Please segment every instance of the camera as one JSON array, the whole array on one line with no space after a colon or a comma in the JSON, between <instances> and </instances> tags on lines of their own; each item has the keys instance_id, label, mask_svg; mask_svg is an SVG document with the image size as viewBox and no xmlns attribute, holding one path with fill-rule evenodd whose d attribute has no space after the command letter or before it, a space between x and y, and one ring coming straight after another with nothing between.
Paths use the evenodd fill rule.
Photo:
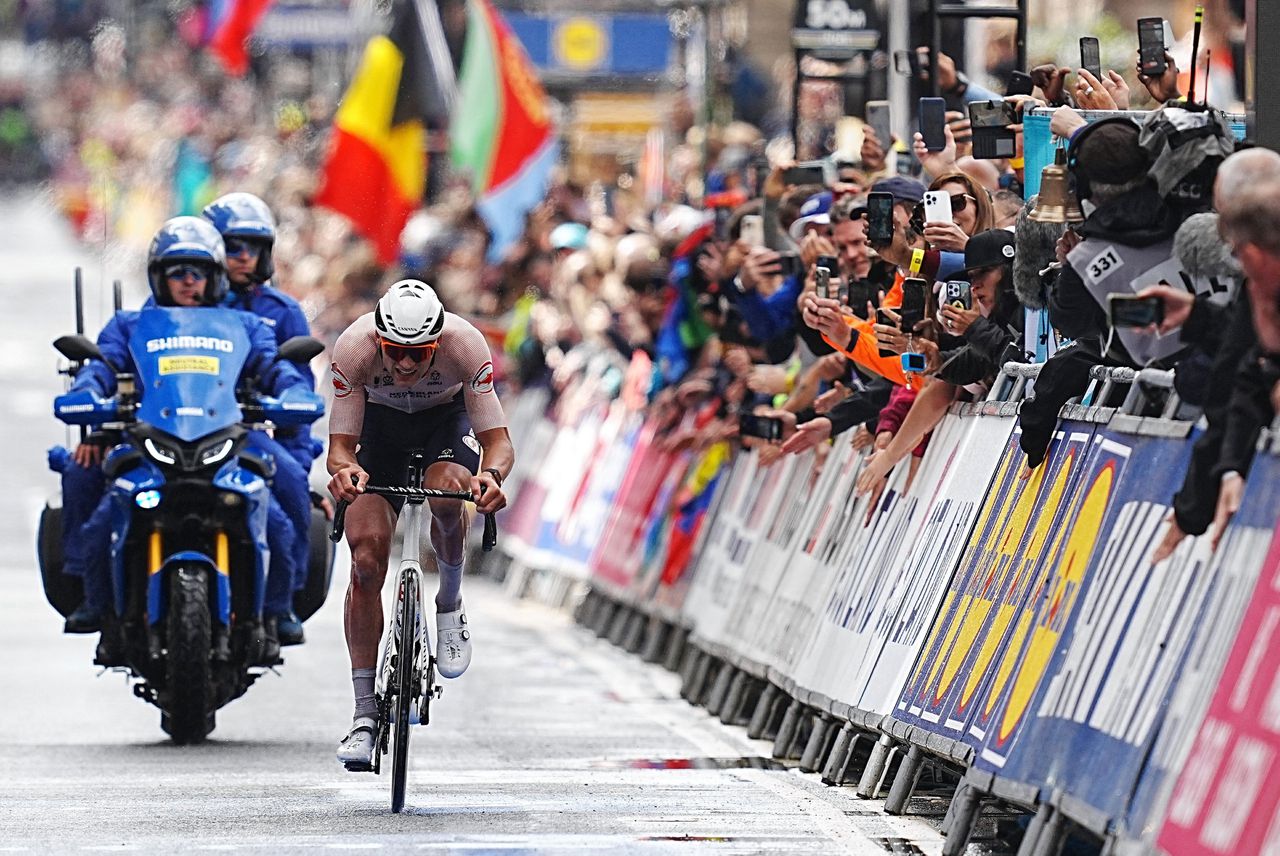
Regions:
<instances>
[{"instance_id":1,"label":"camera","mask_svg":"<svg viewBox=\"0 0 1280 856\"><path fill-rule=\"evenodd\" d=\"M782 440L783 424L781 418L761 416L749 413L740 413L739 418L739 435L754 437L770 441Z\"/></svg>"},{"instance_id":2,"label":"camera","mask_svg":"<svg viewBox=\"0 0 1280 856\"><path fill-rule=\"evenodd\" d=\"M902 368L905 373L922 373L926 371L927 363L925 354L917 352L905 352L901 354L901 362Z\"/></svg>"}]
</instances>

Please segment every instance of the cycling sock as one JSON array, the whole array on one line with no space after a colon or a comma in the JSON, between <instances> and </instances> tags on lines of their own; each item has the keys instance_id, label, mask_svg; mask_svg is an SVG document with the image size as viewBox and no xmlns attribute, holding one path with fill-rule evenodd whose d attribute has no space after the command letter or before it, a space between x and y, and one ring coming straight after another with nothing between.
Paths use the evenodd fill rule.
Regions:
<instances>
[{"instance_id":1,"label":"cycling sock","mask_svg":"<svg viewBox=\"0 0 1280 856\"><path fill-rule=\"evenodd\" d=\"M354 718L377 718L377 707L374 693L375 669L371 668L351 669L352 680L354 688L355 704Z\"/></svg>"},{"instance_id":2,"label":"cycling sock","mask_svg":"<svg viewBox=\"0 0 1280 856\"><path fill-rule=\"evenodd\" d=\"M437 557L437 563L439 574L439 586L435 601L438 612L453 612L461 608L461 599L460 592L464 562L460 561L457 565L450 565Z\"/></svg>"}]
</instances>

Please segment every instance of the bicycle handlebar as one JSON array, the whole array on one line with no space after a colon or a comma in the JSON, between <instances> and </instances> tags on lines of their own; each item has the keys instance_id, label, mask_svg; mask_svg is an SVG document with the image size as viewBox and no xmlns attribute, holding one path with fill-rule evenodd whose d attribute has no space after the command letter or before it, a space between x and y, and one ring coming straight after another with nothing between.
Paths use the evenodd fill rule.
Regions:
<instances>
[{"instance_id":1,"label":"bicycle handlebar","mask_svg":"<svg viewBox=\"0 0 1280 856\"><path fill-rule=\"evenodd\" d=\"M432 498L451 499L473 502L475 498L470 491L455 491L397 486L380 486L366 484L363 492L391 497L400 497L416 504ZM484 529L482 541L482 551L489 552L497 545L497 530L495 514L484 514ZM330 540L335 543L341 540L344 531L345 515L349 502L341 499L336 507Z\"/></svg>"}]
</instances>

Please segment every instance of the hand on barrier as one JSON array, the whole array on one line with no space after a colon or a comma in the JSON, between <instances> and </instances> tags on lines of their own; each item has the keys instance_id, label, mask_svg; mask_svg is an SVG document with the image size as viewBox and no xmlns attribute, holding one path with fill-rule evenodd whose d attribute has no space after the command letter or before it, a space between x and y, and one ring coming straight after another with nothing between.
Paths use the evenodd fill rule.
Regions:
<instances>
[{"instance_id":1,"label":"hand on barrier","mask_svg":"<svg viewBox=\"0 0 1280 856\"><path fill-rule=\"evenodd\" d=\"M1088 124L1084 117L1071 107L1064 106L1056 108L1051 118L1050 125L1051 134L1068 140L1076 130Z\"/></svg>"},{"instance_id":2,"label":"hand on barrier","mask_svg":"<svg viewBox=\"0 0 1280 856\"><path fill-rule=\"evenodd\" d=\"M837 380L831 389L823 393L815 399L813 407L815 412L819 414L825 414L850 395L851 391Z\"/></svg>"},{"instance_id":3,"label":"hand on barrier","mask_svg":"<svg viewBox=\"0 0 1280 856\"><path fill-rule=\"evenodd\" d=\"M814 447L830 438L832 427L830 419L821 416L796 426L795 432L781 445L781 452L785 454L798 454Z\"/></svg>"},{"instance_id":4,"label":"hand on barrier","mask_svg":"<svg viewBox=\"0 0 1280 856\"><path fill-rule=\"evenodd\" d=\"M1245 482L1242 476L1236 472L1229 472L1223 475L1219 490L1219 496L1214 520L1211 529L1211 545L1216 550L1231 519L1239 509L1244 491Z\"/></svg>"},{"instance_id":5,"label":"hand on barrier","mask_svg":"<svg viewBox=\"0 0 1280 856\"><path fill-rule=\"evenodd\" d=\"M868 458L858 478L855 491L857 496L864 496L876 489L885 481L888 473L892 467L883 451L879 449Z\"/></svg>"},{"instance_id":6,"label":"hand on barrier","mask_svg":"<svg viewBox=\"0 0 1280 856\"><path fill-rule=\"evenodd\" d=\"M871 447L874 442L874 437L865 425L859 425L857 429L853 432L851 439L851 446L856 451L862 451Z\"/></svg>"},{"instance_id":7,"label":"hand on barrier","mask_svg":"<svg viewBox=\"0 0 1280 856\"><path fill-rule=\"evenodd\" d=\"M1178 546L1185 539L1186 534L1177 523L1175 514L1171 512L1165 518L1168 527L1161 541L1153 552L1150 560L1153 565L1164 561L1172 555Z\"/></svg>"}]
</instances>

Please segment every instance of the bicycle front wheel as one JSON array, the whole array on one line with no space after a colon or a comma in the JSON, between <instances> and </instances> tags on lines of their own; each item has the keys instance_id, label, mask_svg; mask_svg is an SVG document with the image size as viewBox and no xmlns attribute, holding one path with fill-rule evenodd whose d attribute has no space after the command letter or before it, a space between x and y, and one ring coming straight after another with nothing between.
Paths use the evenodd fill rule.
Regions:
<instances>
[{"instance_id":1,"label":"bicycle front wheel","mask_svg":"<svg viewBox=\"0 0 1280 856\"><path fill-rule=\"evenodd\" d=\"M392 796L391 805L393 813L401 812L404 805L406 792L412 697L414 688L413 672L417 656L415 649L416 629L420 620L419 597L416 577L412 574L404 574L404 592L399 605L398 650L394 675L395 703L392 708Z\"/></svg>"}]
</instances>

